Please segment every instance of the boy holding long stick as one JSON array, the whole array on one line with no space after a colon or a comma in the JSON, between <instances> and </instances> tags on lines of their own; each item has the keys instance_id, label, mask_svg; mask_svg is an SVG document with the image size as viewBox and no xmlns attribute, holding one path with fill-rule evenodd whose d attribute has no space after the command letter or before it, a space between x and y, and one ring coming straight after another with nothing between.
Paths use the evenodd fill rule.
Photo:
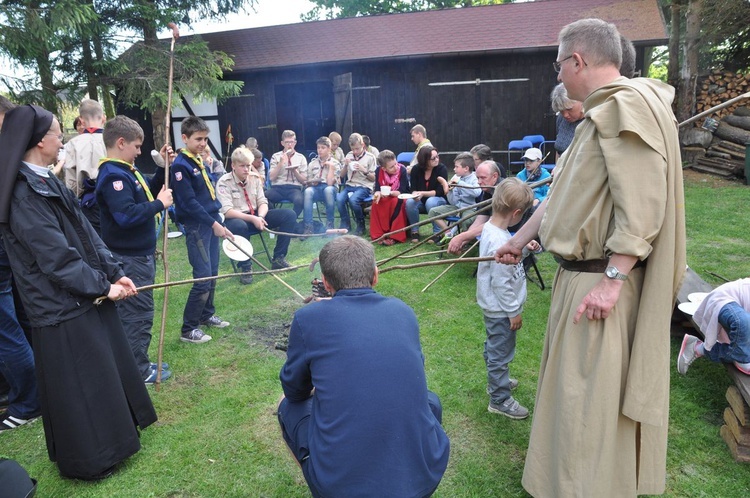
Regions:
<instances>
[{"instance_id":1,"label":"boy holding long stick","mask_svg":"<svg viewBox=\"0 0 750 498\"><path fill-rule=\"evenodd\" d=\"M107 157L100 161L96 190L96 197L100 210L101 235L103 240L123 266L124 271L138 287L154 284L155 276L155 258L156 241L155 218L173 203L172 192L164 187L164 169L158 168L151 187L134 165L135 158L139 155L144 136L143 130L135 121L124 116L117 116L106 123L103 133L104 142L107 148ZM151 363L148 356L154 313L153 291L144 291L118 304L117 309L141 375L147 385L155 383L158 371L156 364ZM165 380L172 375L164 363L162 367L161 380Z\"/></svg>"},{"instance_id":2,"label":"boy holding long stick","mask_svg":"<svg viewBox=\"0 0 750 498\"><path fill-rule=\"evenodd\" d=\"M209 129L206 123L200 118L193 116L184 119L181 126L182 139L186 146L177 156L170 170L170 184L174 190L177 222L183 224L185 229L188 257L193 270L193 278L199 278L218 275L219 259L219 237L234 238L231 232L222 225L219 213L221 206L200 156L207 145ZM191 289L184 309L181 341L193 343L205 343L213 338L201 330L200 325L224 328L231 324L215 315L214 296L216 280L205 282L196 282Z\"/></svg>"}]
</instances>

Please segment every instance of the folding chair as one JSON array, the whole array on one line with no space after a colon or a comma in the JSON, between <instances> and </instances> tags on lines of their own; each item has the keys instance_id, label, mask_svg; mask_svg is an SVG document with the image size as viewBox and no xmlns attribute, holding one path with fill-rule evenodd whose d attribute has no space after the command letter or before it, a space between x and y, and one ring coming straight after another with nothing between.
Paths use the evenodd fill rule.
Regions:
<instances>
[{"instance_id":1,"label":"folding chair","mask_svg":"<svg viewBox=\"0 0 750 498\"><path fill-rule=\"evenodd\" d=\"M255 235L259 236L265 252L269 262L269 267L273 265L272 257L262 232L259 231L253 227L253 228L247 236L248 240ZM233 273L238 273L238 267L234 259L229 258L233 269Z\"/></svg>"},{"instance_id":2,"label":"folding chair","mask_svg":"<svg viewBox=\"0 0 750 498\"><path fill-rule=\"evenodd\" d=\"M554 147L555 141L549 140L545 140L542 144L541 150L545 158L541 166L549 171L555 168L556 155L556 151Z\"/></svg>"},{"instance_id":3,"label":"folding chair","mask_svg":"<svg viewBox=\"0 0 750 498\"><path fill-rule=\"evenodd\" d=\"M414 157L415 153L413 152L402 152L398 154L397 158L397 162L403 164L407 166L410 164Z\"/></svg>"},{"instance_id":4,"label":"folding chair","mask_svg":"<svg viewBox=\"0 0 750 498\"><path fill-rule=\"evenodd\" d=\"M521 158L527 149L533 146L531 142L527 140L513 140L508 144L507 153L507 161L509 173L513 172L513 165L520 166L517 171L520 171L524 166L524 160L516 161L511 161L511 154L518 154L518 157Z\"/></svg>"},{"instance_id":5,"label":"folding chair","mask_svg":"<svg viewBox=\"0 0 750 498\"><path fill-rule=\"evenodd\" d=\"M526 277L529 281L539 286L540 290L545 290L545 284L543 278L537 264L536 254L529 254L522 262ZM529 270L531 268L533 268L536 277L532 277L532 276Z\"/></svg>"},{"instance_id":6,"label":"folding chair","mask_svg":"<svg viewBox=\"0 0 750 498\"><path fill-rule=\"evenodd\" d=\"M545 141L545 137L542 135L527 135L522 138L522 140L526 140L532 143L532 146L537 148L542 149L542 145Z\"/></svg>"}]
</instances>

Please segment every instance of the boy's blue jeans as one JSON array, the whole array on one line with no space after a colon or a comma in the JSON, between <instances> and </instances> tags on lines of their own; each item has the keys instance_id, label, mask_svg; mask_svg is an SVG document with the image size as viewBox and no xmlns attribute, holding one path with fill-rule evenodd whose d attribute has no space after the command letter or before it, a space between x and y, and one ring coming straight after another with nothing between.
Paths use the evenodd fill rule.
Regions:
<instances>
[{"instance_id":1,"label":"boy's blue jeans","mask_svg":"<svg viewBox=\"0 0 750 498\"><path fill-rule=\"evenodd\" d=\"M304 201L303 220L306 226L313 222L313 215L312 211L314 202L324 201L326 208L326 215L328 224L332 226L334 222L336 203L336 196L338 192L337 188L324 183L318 185L307 187L304 192Z\"/></svg>"},{"instance_id":2,"label":"boy's blue jeans","mask_svg":"<svg viewBox=\"0 0 750 498\"><path fill-rule=\"evenodd\" d=\"M211 226L200 224L185 224L186 240L188 258L193 270L192 274L194 279L218 275L219 259L219 238L214 235ZM216 280L207 281L194 283L189 293L183 315L183 325L181 330L184 335L194 329L199 328L201 322L208 320L215 313L214 298Z\"/></svg>"},{"instance_id":3,"label":"boy's blue jeans","mask_svg":"<svg viewBox=\"0 0 750 498\"><path fill-rule=\"evenodd\" d=\"M7 381L10 388L8 395L9 404L8 413L17 418L28 419L39 415L40 409L35 372L35 365L32 350L16 317L11 285L12 274L5 251L0 248L0 370Z\"/></svg>"},{"instance_id":4,"label":"boy's blue jeans","mask_svg":"<svg viewBox=\"0 0 750 498\"><path fill-rule=\"evenodd\" d=\"M733 302L723 306L719 314L718 320L723 329L727 332L731 344L715 343L711 350L705 350L706 357L711 360L717 362L731 362L746 363L750 362L750 313L737 303Z\"/></svg>"},{"instance_id":5,"label":"boy's blue jeans","mask_svg":"<svg viewBox=\"0 0 750 498\"><path fill-rule=\"evenodd\" d=\"M364 223L364 212L361 205L364 199L371 195L370 189L363 187L346 185L343 191L338 193L336 200L341 219L341 223L342 227L350 227L350 216L347 207L347 202L354 213L356 222L362 226Z\"/></svg>"}]
</instances>

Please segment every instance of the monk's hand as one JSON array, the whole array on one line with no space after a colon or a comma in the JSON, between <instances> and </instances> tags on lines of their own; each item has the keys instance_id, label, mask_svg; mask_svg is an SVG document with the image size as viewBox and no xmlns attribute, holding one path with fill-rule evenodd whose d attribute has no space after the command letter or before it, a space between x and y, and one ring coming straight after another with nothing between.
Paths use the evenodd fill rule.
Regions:
<instances>
[{"instance_id":1,"label":"monk's hand","mask_svg":"<svg viewBox=\"0 0 750 498\"><path fill-rule=\"evenodd\" d=\"M576 313L573 319L573 324L578 324L584 313L589 320L598 320L607 318L618 300L623 281L611 279L607 277L603 277L601 281L586 295L576 310Z\"/></svg>"},{"instance_id":2,"label":"monk's hand","mask_svg":"<svg viewBox=\"0 0 750 498\"><path fill-rule=\"evenodd\" d=\"M506 264L518 264L522 259L522 248L517 247L509 241L508 241L496 251L494 258L497 263Z\"/></svg>"}]
</instances>

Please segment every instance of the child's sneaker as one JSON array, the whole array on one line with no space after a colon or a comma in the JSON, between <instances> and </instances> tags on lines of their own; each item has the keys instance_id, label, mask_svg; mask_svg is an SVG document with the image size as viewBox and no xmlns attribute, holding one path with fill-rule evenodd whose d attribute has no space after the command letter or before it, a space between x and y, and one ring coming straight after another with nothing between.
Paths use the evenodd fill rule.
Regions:
<instances>
[{"instance_id":1,"label":"child's sneaker","mask_svg":"<svg viewBox=\"0 0 750 498\"><path fill-rule=\"evenodd\" d=\"M213 338L210 335L206 334L200 329L194 329L190 331L182 334L180 340L184 342L197 343L204 343L209 341Z\"/></svg>"},{"instance_id":2,"label":"child's sneaker","mask_svg":"<svg viewBox=\"0 0 750 498\"><path fill-rule=\"evenodd\" d=\"M697 337L687 334L685 334L677 360L677 369L680 374L685 375L689 367L695 359L699 357L695 350L695 346L699 345L700 341Z\"/></svg>"},{"instance_id":3,"label":"child's sneaker","mask_svg":"<svg viewBox=\"0 0 750 498\"><path fill-rule=\"evenodd\" d=\"M750 375L750 362L748 363L744 363L736 362L735 360L734 364L737 369L744 374L749 375Z\"/></svg>"},{"instance_id":4,"label":"child's sneaker","mask_svg":"<svg viewBox=\"0 0 750 498\"><path fill-rule=\"evenodd\" d=\"M16 417L11 416L7 411L0 419L0 432L14 429L32 422L37 419L39 415L34 416L27 419L23 419Z\"/></svg>"},{"instance_id":5,"label":"child's sneaker","mask_svg":"<svg viewBox=\"0 0 750 498\"><path fill-rule=\"evenodd\" d=\"M200 323L203 325L218 328L224 328L229 326L230 322L223 320L219 317L217 315L213 315L208 319Z\"/></svg>"},{"instance_id":6,"label":"child's sneaker","mask_svg":"<svg viewBox=\"0 0 750 498\"><path fill-rule=\"evenodd\" d=\"M154 384L157 379L157 370L154 365L150 370L149 375L144 379L144 383L148 385ZM171 377L172 373L171 371L163 369L161 372L161 376L160 381L165 381Z\"/></svg>"},{"instance_id":7,"label":"child's sneaker","mask_svg":"<svg viewBox=\"0 0 750 498\"><path fill-rule=\"evenodd\" d=\"M529 413L528 409L527 409L521 405L511 396L503 402L499 404L495 404L491 400L488 406L488 411L492 413L496 413L504 415L512 419L524 419L528 417Z\"/></svg>"}]
</instances>

